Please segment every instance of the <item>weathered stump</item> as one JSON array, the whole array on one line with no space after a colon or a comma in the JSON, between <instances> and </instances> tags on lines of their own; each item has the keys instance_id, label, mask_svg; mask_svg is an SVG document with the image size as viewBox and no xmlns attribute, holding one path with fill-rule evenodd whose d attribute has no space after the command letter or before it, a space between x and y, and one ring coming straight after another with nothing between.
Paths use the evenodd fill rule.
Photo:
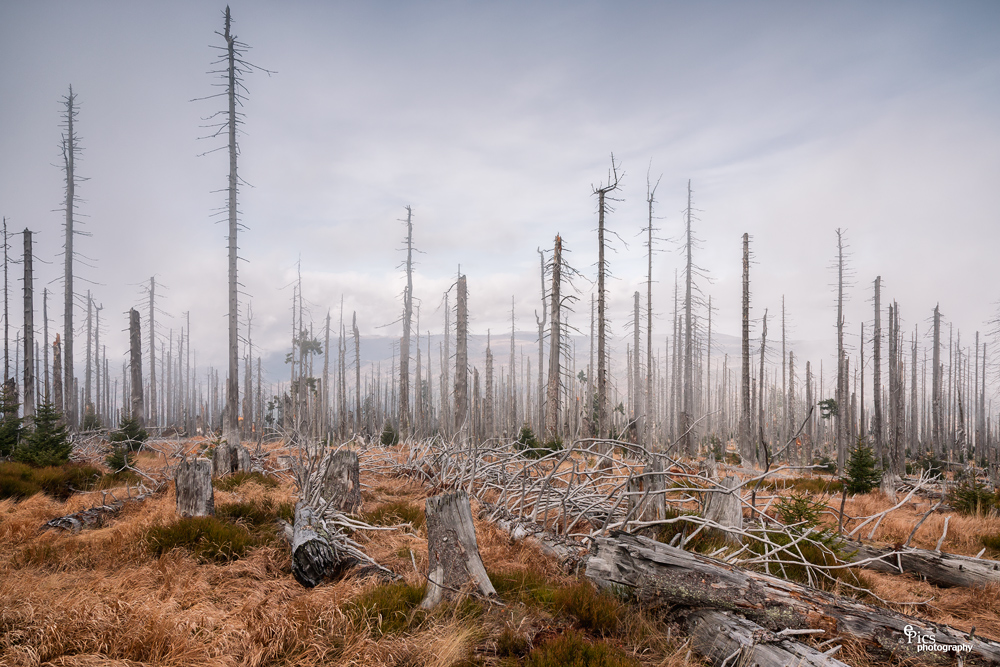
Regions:
<instances>
[{"instance_id":1,"label":"weathered stump","mask_svg":"<svg viewBox=\"0 0 1000 667\"><path fill-rule=\"evenodd\" d=\"M842 662L800 642L779 636L750 621L728 613L712 610L698 610L686 618L694 650L705 657L714 665L753 665L757 667L785 667L792 665L799 667L849 667Z\"/></svg>"},{"instance_id":2,"label":"weathered stump","mask_svg":"<svg viewBox=\"0 0 1000 667\"><path fill-rule=\"evenodd\" d=\"M359 512L361 505L361 493L359 460L356 451L341 449L326 457L322 473L321 488L321 495L326 505L346 514L353 514Z\"/></svg>"},{"instance_id":3,"label":"weathered stump","mask_svg":"<svg viewBox=\"0 0 1000 667\"><path fill-rule=\"evenodd\" d=\"M483 566L478 548L468 494L463 489L455 492L427 498L425 507L428 542L429 570L426 594L420 606L424 609L432 609L441 602L466 592L471 588L485 597L495 597L496 593Z\"/></svg>"},{"instance_id":4,"label":"weathered stump","mask_svg":"<svg viewBox=\"0 0 1000 667\"><path fill-rule=\"evenodd\" d=\"M634 494L629 496L629 514L634 521L658 521L666 518L665 493L665 477L662 473L663 465L660 457L654 455L650 463L645 467L641 476L630 480L628 490Z\"/></svg>"},{"instance_id":5,"label":"weathered stump","mask_svg":"<svg viewBox=\"0 0 1000 667\"><path fill-rule=\"evenodd\" d=\"M740 483L736 477L729 476L719 481L719 486L732 490L728 492L720 491L708 493L703 514L704 518L723 526L742 530L743 524L742 504L739 493ZM729 532L725 532L725 541L730 544L740 544L739 535Z\"/></svg>"},{"instance_id":6,"label":"weathered stump","mask_svg":"<svg viewBox=\"0 0 1000 667\"><path fill-rule=\"evenodd\" d=\"M212 461L212 471L214 476L222 476L241 471L250 471L251 463L249 451L239 443L238 438L233 445L227 440L223 439L214 449Z\"/></svg>"},{"instance_id":7,"label":"weathered stump","mask_svg":"<svg viewBox=\"0 0 1000 667\"><path fill-rule=\"evenodd\" d=\"M178 466L175 479L176 499L176 510L178 515L185 517L214 515L214 492L212 484L212 462L206 459L193 459L189 460L185 457Z\"/></svg>"}]
</instances>

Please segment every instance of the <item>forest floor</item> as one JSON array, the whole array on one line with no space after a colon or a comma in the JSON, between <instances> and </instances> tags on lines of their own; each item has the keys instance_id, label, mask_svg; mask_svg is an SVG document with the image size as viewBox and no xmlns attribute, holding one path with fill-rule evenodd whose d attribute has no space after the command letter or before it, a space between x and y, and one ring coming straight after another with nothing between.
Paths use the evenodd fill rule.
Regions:
<instances>
[{"instance_id":1,"label":"forest floor","mask_svg":"<svg viewBox=\"0 0 1000 667\"><path fill-rule=\"evenodd\" d=\"M676 666L705 664L693 653L677 619L658 618L593 589L580 573L563 572L558 563L480 519L475 522L479 550L502 603L466 599L426 614L418 610L427 568L427 546L423 518L424 500L434 492L416 481L362 470L363 517L372 525L409 524L401 529L354 535L370 556L402 577L392 585L376 578L346 578L307 590L292 577L289 546L279 536L276 520L288 514L296 490L290 479L218 484L214 495L219 523L238 526L243 537L218 550L203 548L214 539L211 527L181 534L172 485L143 502L131 503L104 526L76 533L40 529L48 520L102 504L102 492L76 493L63 502L41 494L19 501L0 500L0 666L275 665L385 665L435 667L490 665L543 667L567 664ZM894 609L1000 640L1000 590L941 589L909 577L860 572L862 582ZM1000 519L952 516L943 550L974 556L981 548L980 536L1000 534ZM873 538L887 544L904 541L929 504L923 499L888 516ZM870 515L891 505L876 493L847 499L847 516ZM944 514L927 519L912 544L933 550L943 529ZM839 658L856 667L872 665L861 646L846 642ZM142 452L137 466L150 473L162 472L167 458Z\"/></svg>"}]
</instances>

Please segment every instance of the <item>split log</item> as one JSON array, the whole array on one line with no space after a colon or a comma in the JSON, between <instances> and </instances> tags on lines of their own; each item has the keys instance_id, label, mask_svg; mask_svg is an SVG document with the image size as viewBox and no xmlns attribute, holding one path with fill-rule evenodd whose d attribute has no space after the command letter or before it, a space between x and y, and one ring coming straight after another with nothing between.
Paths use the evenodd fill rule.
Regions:
<instances>
[{"instance_id":1,"label":"split log","mask_svg":"<svg viewBox=\"0 0 1000 667\"><path fill-rule=\"evenodd\" d=\"M983 588L990 583L1000 583L1000 562L992 560L914 548L899 549L878 547L858 542L846 541L846 549L856 551L851 561L862 561L868 559L876 559L860 564L864 568L887 573L912 573L935 585L945 587L958 587Z\"/></svg>"},{"instance_id":2,"label":"split log","mask_svg":"<svg viewBox=\"0 0 1000 667\"><path fill-rule=\"evenodd\" d=\"M178 466L175 478L176 500L176 508L177 514L183 517L204 516L214 515L214 492L212 484L212 462L206 459L193 459L189 460L185 457Z\"/></svg>"},{"instance_id":3,"label":"split log","mask_svg":"<svg viewBox=\"0 0 1000 667\"><path fill-rule=\"evenodd\" d=\"M731 527L742 530L743 522L742 506L740 496L741 483L736 477L728 476L719 481L719 486L732 490L728 492L708 492L703 513L704 518L712 521L722 526ZM738 534L726 531L725 536L726 542L730 544L740 544Z\"/></svg>"},{"instance_id":4,"label":"split log","mask_svg":"<svg viewBox=\"0 0 1000 667\"><path fill-rule=\"evenodd\" d=\"M361 497L360 470L357 452L345 449L341 449L329 455L324 462L321 485L321 495L326 505L346 514L354 514L359 511L362 503Z\"/></svg>"},{"instance_id":5,"label":"split log","mask_svg":"<svg viewBox=\"0 0 1000 667\"><path fill-rule=\"evenodd\" d=\"M646 538L616 532L610 537L595 537L586 566L586 576L604 589L632 591L639 603L649 607L712 609L735 612L772 631L784 629L822 629L832 633L846 633L898 656L918 656L918 645L909 643L915 632L928 641L941 645L970 647L971 651L965 654L983 664L1000 664L1000 643L967 635L959 630L906 615L866 605L855 600L741 568L698 554L671 547Z\"/></svg>"},{"instance_id":6,"label":"split log","mask_svg":"<svg viewBox=\"0 0 1000 667\"><path fill-rule=\"evenodd\" d=\"M452 598L467 591L470 583L475 590L484 597L496 597L496 592L491 583L481 560L477 544L469 497L465 490L459 491L427 498L425 508L428 543L429 569L425 596L420 606L424 609L432 609L444 600Z\"/></svg>"},{"instance_id":7,"label":"split log","mask_svg":"<svg viewBox=\"0 0 1000 667\"><path fill-rule=\"evenodd\" d=\"M342 568L343 564L336 550L326 538L322 536L313 524L314 518L312 508L300 501L295 508L292 544L292 573L296 580L307 588L315 587L326 577Z\"/></svg>"},{"instance_id":8,"label":"split log","mask_svg":"<svg viewBox=\"0 0 1000 667\"><path fill-rule=\"evenodd\" d=\"M849 667L845 663L804 644L771 632L752 622L730 613L713 610L700 610L688 615L687 624L694 650L716 665L754 665L758 667L785 667L792 665L803 667Z\"/></svg>"}]
</instances>

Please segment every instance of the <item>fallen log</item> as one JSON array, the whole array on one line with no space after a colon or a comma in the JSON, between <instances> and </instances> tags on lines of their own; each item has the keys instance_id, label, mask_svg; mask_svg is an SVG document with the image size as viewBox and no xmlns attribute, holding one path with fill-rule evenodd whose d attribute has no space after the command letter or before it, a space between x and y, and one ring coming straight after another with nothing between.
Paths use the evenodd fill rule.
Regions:
<instances>
[{"instance_id":1,"label":"fallen log","mask_svg":"<svg viewBox=\"0 0 1000 667\"><path fill-rule=\"evenodd\" d=\"M958 587L983 588L990 583L1000 583L1000 562L992 560L914 548L897 549L892 547L885 548L848 540L845 544L847 550L856 552L851 561L862 561L859 567L887 573L910 573L918 575L928 582L941 587Z\"/></svg>"},{"instance_id":2,"label":"fallen log","mask_svg":"<svg viewBox=\"0 0 1000 667\"><path fill-rule=\"evenodd\" d=\"M735 612L773 632L785 629L822 629L834 635L844 633L854 636L888 654L926 658L922 645L934 645L952 651L961 649L979 664L1000 664L1000 643L967 635L954 628L864 604L855 600L741 568L698 554L671 547L639 536L613 532L610 537L595 537L586 564L586 576L602 588L614 591L629 590L641 604L650 607L713 609Z\"/></svg>"},{"instance_id":3,"label":"fallen log","mask_svg":"<svg viewBox=\"0 0 1000 667\"><path fill-rule=\"evenodd\" d=\"M52 528L56 528L76 533L85 528L99 528L121 511L125 505L131 502L141 502L154 494L156 490L143 493L137 496L98 505L73 514L55 518L47 522L41 527L42 531Z\"/></svg>"},{"instance_id":4,"label":"fallen log","mask_svg":"<svg viewBox=\"0 0 1000 667\"><path fill-rule=\"evenodd\" d=\"M692 642L693 649L716 665L754 665L758 667L787 667L792 664L801 667L850 667L844 663L827 654L778 633L773 633L758 625L739 616L715 610L704 609L691 613L687 619L687 626Z\"/></svg>"},{"instance_id":5,"label":"fallen log","mask_svg":"<svg viewBox=\"0 0 1000 667\"><path fill-rule=\"evenodd\" d=\"M299 501L295 508L292 544L292 573L297 581L307 588L315 587L327 577L354 563L346 563L328 539L320 534L318 527L313 525L313 511L311 507Z\"/></svg>"}]
</instances>

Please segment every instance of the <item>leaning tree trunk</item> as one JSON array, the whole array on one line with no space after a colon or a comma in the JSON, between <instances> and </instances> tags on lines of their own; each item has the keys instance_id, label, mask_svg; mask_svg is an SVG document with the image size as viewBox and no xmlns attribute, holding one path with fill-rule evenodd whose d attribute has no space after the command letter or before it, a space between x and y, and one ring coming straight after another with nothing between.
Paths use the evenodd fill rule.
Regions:
<instances>
[{"instance_id":1,"label":"leaning tree trunk","mask_svg":"<svg viewBox=\"0 0 1000 667\"><path fill-rule=\"evenodd\" d=\"M468 494L463 489L455 492L428 498L426 504L429 568L426 594L420 606L424 609L432 609L444 600L452 598L471 589L486 597L495 597L496 593L480 558Z\"/></svg>"},{"instance_id":2,"label":"leaning tree trunk","mask_svg":"<svg viewBox=\"0 0 1000 667\"><path fill-rule=\"evenodd\" d=\"M214 493L212 483L212 463L206 459L193 459L189 460L185 457L179 465L175 477L176 499L176 506L177 514L184 517L203 516L209 516L214 515Z\"/></svg>"},{"instance_id":3,"label":"leaning tree trunk","mask_svg":"<svg viewBox=\"0 0 1000 667\"><path fill-rule=\"evenodd\" d=\"M641 604L648 608L672 608L717 609L735 612L771 630L794 629L822 629L835 634L848 634L904 657L917 657L917 644L907 642L907 625L933 643L952 646L969 645L972 653L990 664L1000 664L1000 642L972 637L954 628L864 604L855 600L798 584L772 576L747 570L698 554L671 547L646 538L616 532L610 537L596 537L586 564L586 576L606 590L629 590Z\"/></svg>"}]
</instances>

